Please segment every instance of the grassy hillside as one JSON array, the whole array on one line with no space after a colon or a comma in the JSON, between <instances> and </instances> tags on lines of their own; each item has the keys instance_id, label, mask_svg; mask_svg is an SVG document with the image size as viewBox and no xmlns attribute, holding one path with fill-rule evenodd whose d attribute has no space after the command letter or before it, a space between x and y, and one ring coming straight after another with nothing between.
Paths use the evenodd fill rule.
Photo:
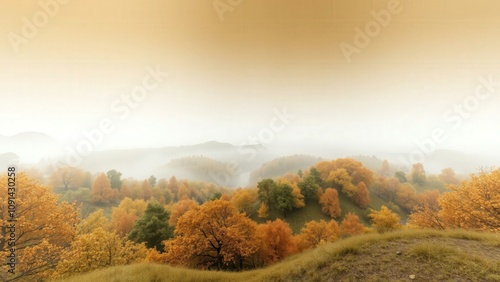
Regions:
<instances>
[{"instance_id":1,"label":"grassy hillside","mask_svg":"<svg viewBox=\"0 0 500 282\"><path fill-rule=\"evenodd\" d=\"M454 231L414 230L383 234L371 234L354 237L319 247L291 257L280 263L263 269L236 273L191 270L155 264L140 264L114 267L97 271L84 275L64 280L64 282L108 281L140 282L153 281L309 281L411 281L410 275L416 281L500 281L500 236L496 234L488 234L460 231Z\"/></svg>"},{"instance_id":2,"label":"grassy hillside","mask_svg":"<svg viewBox=\"0 0 500 282\"><path fill-rule=\"evenodd\" d=\"M299 234L301 229L306 222L313 220L320 221L318 220L323 220L328 221L332 218L322 213L321 208L318 202L309 202L305 207L291 211L292 212L287 213L285 220L290 226L294 234ZM252 219L259 223L264 223L268 220L274 220L278 218L283 219L283 214L274 210L269 213L269 218L265 219L258 218L255 214Z\"/></svg>"},{"instance_id":3,"label":"grassy hillside","mask_svg":"<svg viewBox=\"0 0 500 282\"><path fill-rule=\"evenodd\" d=\"M396 205L389 202L379 197L374 193L370 193L371 202L369 208L365 210L361 209L356 205L342 193L339 193L339 199L342 213L340 217L336 219L339 223L348 213L353 213L359 216L361 222L367 226L372 225L368 216L370 209L380 210L381 206L385 205L401 217L402 222L406 222L408 215ZM321 205L316 201L309 201L305 207L299 209L295 209L288 213L287 214L285 219L289 224L295 234L299 234L301 229L306 222L314 220L316 221L323 220L328 221L332 218L321 212ZM259 223L264 223L268 220L274 220L278 218L283 219L283 213L276 211L271 211L269 218L265 219L258 218L257 215L252 216L252 219Z\"/></svg>"}]
</instances>

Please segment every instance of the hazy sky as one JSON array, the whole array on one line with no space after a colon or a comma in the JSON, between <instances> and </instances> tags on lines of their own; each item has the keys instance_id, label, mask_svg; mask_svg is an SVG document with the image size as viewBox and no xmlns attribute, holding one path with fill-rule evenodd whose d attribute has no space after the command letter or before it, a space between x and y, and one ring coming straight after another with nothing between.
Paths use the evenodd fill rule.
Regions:
<instances>
[{"instance_id":1,"label":"hazy sky","mask_svg":"<svg viewBox=\"0 0 500 282\"><path fill-rule=\"evenodd\" d=\"M398 10L385 25L375 24L373 11L387 10L389 1L320 0L316 1L282 0L243 0L220 18L212 1L160 0L129 1L66 0L67 4L48 5L52 15L46 17L38 1L3 0L0 11L0 92L2 103L0 114L0 135L8 136L27 131L43 132L67 144L75 144L84 137L83 131L97 129L101 120L110 118L115 128L96 149L123 148L191 144L214 140L238 145L269 127L277 108L295 116L283 131L276 132L272 143L323 144L379 149L414 150L416 140L428 139L439 127L447 137L438 147L474 153L497 152L500 137L500 84L487 98L483 88L482 99L468 97L474 94L481 77L500 82L499 2L494 0L461 2L448 0L401 1ZM169 72L169 76L149 91L147 97L125 116L121 99L127 96L149 76L148 68ZM340 46L344 43L355 47L356 28L363 30L368 26L374 36L347 60ZM470 109L459 115L454 105L464 103ZM35 32L27 27L26 21L40 25ZM40 3L59 3L54 0L41 0Z\"/></svg>"}]
</instances>

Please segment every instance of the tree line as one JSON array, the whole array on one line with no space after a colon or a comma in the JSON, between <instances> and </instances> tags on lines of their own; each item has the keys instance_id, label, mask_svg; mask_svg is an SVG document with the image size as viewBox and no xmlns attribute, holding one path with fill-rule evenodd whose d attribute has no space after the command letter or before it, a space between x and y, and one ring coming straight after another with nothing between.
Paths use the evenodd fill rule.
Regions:
<instances>
[{"instance_id":1,"label":"tree line","mask_svg":"<svg viewBox=\"0 0 500 282\"><path fill-rule=\"evenodd\" d=\"M178 180L174 177L168 180L151 177L141 181L122 179L119 171L97 174L92 182L89 200L98 203L116 203L108 219L101 209L81 217L81 203L62 201L52 188L23 173L18 175L18 224L23 227L17 235L16 244L19 263L16 276L8 279L24 281L44 280L65 277L114 265L122 265L146 261L203 269L238 270L261 267L275 263L292 254L349 236L371 232L386 232L405 228L468 229L499 233L500 169L481 172L460 183L452 169L445 169L437 176L427 175L421 164L415 164L409 176L399 171L392 175L384 171L385 163L377 174L351 158L320 162L303 172L291 173L272 179L263 179L254 187L231 190L211 184ZM301 209L315 201L330 219L306 221L299 233L293 233L286 216L295 209ZM366 211L372 223L369 227L362 224L357 214L348 213L340 220L339 194ZM390 205L375 210L370 208L370 196L385 198ZM9 253L6 228L2 227L0 237L0 256ZM403 225L397 213L393 211L395 207L411 211L408 223ZM8 218L7 209L1 207L0 224L5 227ZM0 186L0 206L7 204L5 186ZM267 219L272 211L283 216L258 224L256 218ZM446 192L434 188L438 182L447 186ZM67 174L62 179L75 179L75 174ZM68 183L67 192L75 189ZM6 182L6 176L0 176L0 181Z\"/></svg>"}]
</instances>

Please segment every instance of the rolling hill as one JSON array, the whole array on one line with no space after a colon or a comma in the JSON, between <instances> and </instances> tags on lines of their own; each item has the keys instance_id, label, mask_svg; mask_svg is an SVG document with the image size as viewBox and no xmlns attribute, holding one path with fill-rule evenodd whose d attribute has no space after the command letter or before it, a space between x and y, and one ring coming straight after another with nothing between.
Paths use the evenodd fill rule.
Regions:
<instances>
[{"instance_id":1,"label":"rolling hill","mask_svg":"<svg viewBox=\"0 0 500 282\"><path fill-rule=\"evenodd\" d=\"M19 159L18 162L29 163L35 163L44 158L48 158L52 156L61 155L64 153L63 148L55 139L45 134L38 132L25 132L10 136L4 136L0 135L0 154L4 154L9 153L17 155Z\"/></svg>"},{"instance_id":2,"label":"rolling hill","mask_svg":"<svg viewBox=\"0 0 500 282\"><path fill-rule=\"evenodd\" d=\"M321 160L321 158L305 155L293 155L289 156L286 156L274 159L265 163L261 165L258 169L254 170L250 173L249 186L253 186L257 184L260 180L267 178L273 178L277 177L282 176L287 173L296 173L300 170L304 170L309 168Z\"/></svg>"},{"instance_id":3,"label":"rolling hill","mask_svg":"<svg viewBox=\"0 0 500 282\"><path fill-rule=\"evenodd\" d=\"M461 231L412 230L382 234L370 234L353 237L326 244L290 257L279 263L262 269L233 273L184 269L164 265L145 263L126 266L117 266L66 279L60 282L115 281L131 282L194 281L314 281L500 281L500 238L498 234L490 234Z\"/></svg>"}]
</instances>

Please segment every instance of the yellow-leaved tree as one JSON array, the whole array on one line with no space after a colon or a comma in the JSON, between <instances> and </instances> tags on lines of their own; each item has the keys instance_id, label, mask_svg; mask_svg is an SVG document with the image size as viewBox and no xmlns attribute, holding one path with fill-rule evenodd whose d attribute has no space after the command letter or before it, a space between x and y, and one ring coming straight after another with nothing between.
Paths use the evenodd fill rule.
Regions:
<instances>
[{"instance_id":1,"label":"yellow-leaved tree","mask_svg":"<svg viewBox=\"0 0 500 282\"><path fill-rule=\"evenodd\" d=\"M77 225L77 234L80 235L87 234L93 232L95 229L100 228L107 229L109 222L108 220L103 213L103 209L100 209L90 214L83 220Z\"/></svg>"},{"instance_id":2,"label":"yellow-leaved tree","mask_svg":"<svg viewBox=\"0 0 500 282\"><path fill-rule=\"evenodd\" d=\"M258 210L258 217L261 218L265 218L269 217L269 210L267 206L264 202L261 202L260 206Z\"/></svg>"},{"instance_id":3,"label":"yellow-leaved tree","mask_svg":"<svg viewBox=\"0 0 500 282\"><path fill-rule=\"evenodd\" d=\"M35 281L49 277L59 260L64 249L68 248L76 235L76 225L79 220L77 209L72 205L65 202L59 204L57 196L53 194L50 188L40 185L37 180L32 179L23 173L15 175L16 189L14 204L15 214L16 222L7 222L10 218L8 203L8 178L5 174L0 176L0 256L5 259L14 247L17 263L14 274L8 273L6 264L2 263L0 277L5 281L15 280L22 281ZM8 228L11 224L15 224L15 229Z\"/></svg>"},{"instance_id":4,"label":"yellow-leaved tree","mask_svg":"<svg viewBox=\"0 0 500 282\"><path fill-rule=\"evenodd\" d=\"M400 222L400 217L395 213L385 206L382 206L379 212L374 210L368 215L372 221L373 227L375 227L376 231L380 233L384 233L390 231L400 229L402 226Z\"/></svg>"},{"instance_id":5,"label":"yellow-leaved tree","mask_svg":"<svg viewBox=\"0 0 500 282\"><path fill-rule=\"evenodd\" d=\"M460 186L449 186L450 191L441 195L438 200L440 207L433 207L429 205L420 206L416 210L410 217L410 224L419 227L429 227L441 229L450 228L459 228L493 232L500 232L500 169L489 172L482 172L476 175L472 175L469 181L462 182Z\"/></svg>"},{"instance_id":6,"label":"yellow-leaved tree","mask_svg":"<svg viewBox=\"0 0 500 282\"><path fill-rule=\"evenodd\" d=\"M131 200L131 198L125 197L120 203L117 207L112 209L111 224L111 229L115 231L119 235L123 237L127 236L132 230L137 219L141 217L144 213L148 204L142 199Z\"/></svg>"},{"instance_id":7,"label":"yellow-leaved tree","mask_svg":"<svg viewBox=\"0 0 500 282\"><path fill-rule=\"evenodd\" d=\"M239 188L234 191L231 198L231 201L238 210L240 212L244 212L248 215L253 215L256 211L255 207L257 200L258 197L258 193L257 189L243 189Z\"/></svg>"},{"instance_id":8,"label":"yellow-leaved tree","mask_svg":"<svg viewBox=\"0 0 500 282\"><path fill-rule=\"evenodd\" d=\"M62 258L58 265L52 278L62 278L103 268L118 265L124 265L144 261L147 253L147 249L144 244L136 244L124 238L113 232L109 232L99 226L98 228L89 233L78 236L76 240L71 244L71 248L62 255Z\"/></svg>"},{"instance_id":9,"label":"yellow-leaved tree","mask_svg":"<svg viewBox=\"0 0 500 282\"><path fill-rule=\"evenodd\" d=\"M301 230L301 234L299 236L301 242L299 244L308 248L314 247L328 242L332 242L336 240L340 237L340 231L338 223L334 220L327 222L323 220L318 221L308 221L305 225Z\"/></svg>"}]
</instances>

